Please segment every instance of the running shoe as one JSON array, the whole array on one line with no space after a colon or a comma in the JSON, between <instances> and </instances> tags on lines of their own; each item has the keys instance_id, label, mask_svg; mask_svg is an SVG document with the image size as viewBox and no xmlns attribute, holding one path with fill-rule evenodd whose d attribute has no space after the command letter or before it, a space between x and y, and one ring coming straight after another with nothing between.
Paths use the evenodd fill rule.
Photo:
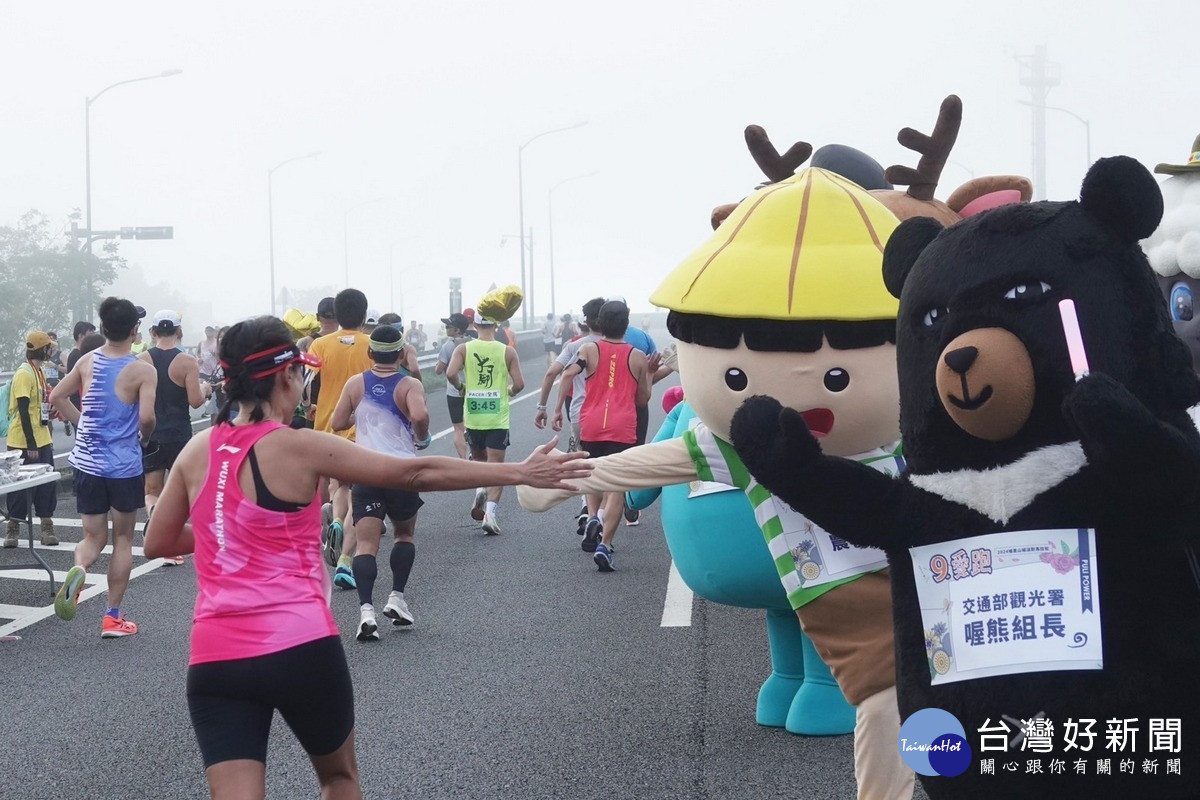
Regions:
<instances>
[{"instance_id":1,"label":"running shoe","mask_svg":"<svg viewBox=\"0 0 1200 800\"><path fill-rule=\"evenodd\" d=\"M66 621L70 621L76 616L77 610L78 597L84 586L86 575L85 570L79 566L73 566L67 573L61 586L56 594L54 604L56 616Z\"/></svg>"},{"instance_id":2,"label":"running shoe","mask_svg":"<svg viewBox=\"0 0 1200 800\"><path fill-rule=\"evenodd\" d=\"M138 632L138 628L136 624L123 618L114 618L106 614L102 617L102 629L101 638L119 638L136 634Z\"/></svg>"},{"instance_id":3,"label":"running shoe","mask_svg":"<svg viewBox=\"0 0 1200 800\"><path fill-rule=\"evenodd\" d=\"M614 572L615 568L613 562L613 553L607 546L602 543L597 545L594 553L593 560L597 565L600 572Z\"/></svg>"},{"instance_id":4,"label":"running shoe","mask_svg":"<svg viewBox=\"0 0 1200 800\"><path fill-rule=\"evenodd\" d=\"M392 620L393 626L410 626L414 624L415 620L407 604L403 594L393 591L390 595L387 603L383 611L384 616Z\"/></svg>"},{"instance_id":5,"label":"running shoe","mask_svg":"<svg viewBox=\"0 0 1200 800\"><path fill-rule=\"evenodd\" d=\"M478 488L476 492L470 514L472 518L477 521L483 521L485 518L485 508L487 500L487 493L485 488Z\"/></svg>"},{"instance_id":6,"label":"running shoe","mask_svg":"<svg viewBox=\"0 0 1200 800\"><path fill-rule=\"evenodd\" d=\"M577 526L577 535L584 536L585 529L589 516L586 503L580 510L576 518Z\"/></svg>"},{"instance_id":7,"label":"running shoe","mask_svg":"<svg viewBox=\"0 0 1200 800\"><path fill-rule=\"evenodd\" d=\"M626 526L631 527L640 525L640 510L625 507L623 515Z\"/></svg>"},{"instance_id":8,"label":"running shoe","mask_svg":"<svg viewBox=\"0 0 1200 800\"><path fill-rule=\"evenodd\" d=\"M489 536L500 535L500 530L495 515L490 513L485 513L482 524L482 528L485 535Z\"/></svg>"},{"instance_id":9,"label":"running shoe","mask_svg":"<svg viewBox=\"0 0 1200 800\"><path fill-rule=\"evenodd\" d=\"M333 579L333 583L341 589L350 590L356 588L356 582L354 577L350 568L339 564L336 568Z\"/></svg>"},{"instance_id":10,"label":"running shoe","mask_svg":"<svg viewBox=\"0 0 1200 800\"><path fill-rule=\"evenodd\" d=\"M586 552L595 552L602 537L603 529L602 525L598 517L592 516L587 520L584 531L584 537L581 543L581 549Z\"/></svg>"},{"instance_id":11,"label":"running shoe","mask_svg":"<svg viewBox=\"0 0 1200 800\"><path fill-rule=\"evenodd\" d=\"M327 503L322 504L321 515L322 519L321 540L323 557L330 566L336 566L341 550L340 543L335 549L334 544L333 513L332 503Z\"/></svg>"},{"instance_id":12,"label":"running shoe","mask_svg":"<svg viewBox=\"0 0 1200 800\"><path fill-rule=\"evenodd\" d=\"M185 561L184 557L180 556L174 557L163 557L162 560L164 566L180 566L184 565Z\"/></svg>"},{"instance_id":13,"label":"running shoe","mask_svg":"<svg viewBox=\"0 0 1200 800\"><path fill-rule=\"evenodd\" d=\"M356 635L357 641L378 641L380 638L376 618L373 607L369 604L363 604L360 609L360 623Z\"/></svg>"}]
</instances>

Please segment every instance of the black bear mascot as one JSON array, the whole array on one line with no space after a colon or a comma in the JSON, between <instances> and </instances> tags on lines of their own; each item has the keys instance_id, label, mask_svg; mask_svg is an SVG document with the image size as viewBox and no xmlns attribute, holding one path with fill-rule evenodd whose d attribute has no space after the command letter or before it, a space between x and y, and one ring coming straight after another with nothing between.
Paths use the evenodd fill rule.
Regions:
<instances>
[{"instance_id":1,"label":"black bear mascot","mask_svg":"<svg viewBox=\"0 0 1200 800\"><path fill-rule=\"evenodd\" d=\"M886 245L883 267L886 286L899 300L897 351L906 475L895 479L857 463L823 455L799 413L763 396L747 399L733 420L731 438L756 480L826 530L854 545L884 548L891 564L900 719L929 708L960 720L962 730L940 744L902 729L900 746L926 758L921 780L930 798L1167 798L1200 796L1200 718L1200 579L1193 547L1200 535L1200 437L1185 413L1200 397L1188 350L1174 335L1166 306L1138 242L1156 229L1164 206L1150 172L1130 158L1097 161L1084 180L1079 201L1008 205L946 227L924 217L903 222ZM1071 330L1081 334L1082 352L1068 344ZM1073 300L1075 315L1059 306Z\"/></svg>"}]
</instances>

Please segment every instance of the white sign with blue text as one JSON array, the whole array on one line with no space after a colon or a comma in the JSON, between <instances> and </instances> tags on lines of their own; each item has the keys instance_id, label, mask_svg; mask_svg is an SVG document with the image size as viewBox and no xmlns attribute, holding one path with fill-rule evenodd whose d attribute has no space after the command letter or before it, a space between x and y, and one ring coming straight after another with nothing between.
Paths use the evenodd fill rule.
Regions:
<instances>
[{"instance_id":1,"label":"white sign with blue text","mask_svg":"<svg viewBox=\"0 0 1200 800\"><path fill-rule=\"evenodd\" d=\"M1043 671L1103 669L1102 642L1095 532L1091 529L1052 529L998 533L910 548L932 685L991 676Z\"/></svg>"}]
</instances>

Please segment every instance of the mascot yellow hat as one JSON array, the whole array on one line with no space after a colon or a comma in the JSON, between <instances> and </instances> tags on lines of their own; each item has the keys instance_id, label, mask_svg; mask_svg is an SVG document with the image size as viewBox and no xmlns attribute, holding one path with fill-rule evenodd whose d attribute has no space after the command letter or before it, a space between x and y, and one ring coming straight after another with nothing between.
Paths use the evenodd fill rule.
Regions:
<instances>
[{"instance_id":1,"label":"mascot yellow hat","mask_svg":"<svg viewBox=\"0 0 1200 800\"><path fill-rule=\"evenodd\" d=\"M650 298L653 304L675 311L724 317L787 320L862 320L895 319L899 301L886 290L881 273L883 247L899 222L895 215L860 186L832 172L811 167L781 181L762 187L739 205L704 244L675 268Z\"/></svg>"}]
</instances>

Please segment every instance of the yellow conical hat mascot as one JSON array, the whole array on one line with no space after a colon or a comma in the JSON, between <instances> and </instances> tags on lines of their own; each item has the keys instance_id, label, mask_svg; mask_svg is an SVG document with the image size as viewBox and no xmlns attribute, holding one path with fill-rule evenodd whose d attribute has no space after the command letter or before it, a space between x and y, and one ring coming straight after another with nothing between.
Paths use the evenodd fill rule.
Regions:
<instances>
[{"instance_id":1,"label":"yellow conical hat mascot","mask_svg":"<svg viewBox=\"0 0 1200 800\"><path fill-rule=\"evenodd\" d=\"M744 200L711 236L668 275L650 299L653 304L675 311L724 317L778 320L872 320L896 318L898 302L884 287L881 270L883 246L898 223L896 216L861 187L837 174L811 167L781 181L762 187Z\"/></svg>"}]
</instances>

